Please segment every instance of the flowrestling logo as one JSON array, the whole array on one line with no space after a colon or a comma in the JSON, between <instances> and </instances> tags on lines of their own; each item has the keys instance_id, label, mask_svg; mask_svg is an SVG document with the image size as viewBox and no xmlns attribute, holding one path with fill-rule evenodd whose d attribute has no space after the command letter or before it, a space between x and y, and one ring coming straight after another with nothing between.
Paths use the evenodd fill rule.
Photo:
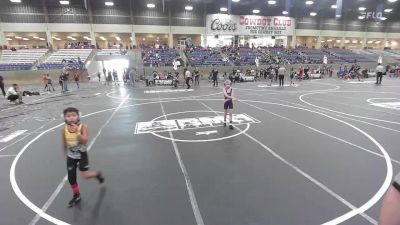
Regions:
<instances>
[{"instance_id":1,"label":"flowrestling logo","mask_svg":"<svg viewBox=\"0 0 400 225\"><path fill-rule=\"evenodd\" d=\"M223 22L218 18L217 19L213 19L211 23L211 30L216 31L235 31L237 30L237 26L236 23L230 20L225 21L225 23Z\"/></svg>"},{"instance_id":2,"label":"flowrestling logo","mask_svg":"<svg viewBox=\"0 0 400 225\"><path fill-rule=\"evenodd\" d=\"M361 12L362 17L364 17L364 19L382 19L383 17L383 12Z\"/></svg>"}]
</instances>

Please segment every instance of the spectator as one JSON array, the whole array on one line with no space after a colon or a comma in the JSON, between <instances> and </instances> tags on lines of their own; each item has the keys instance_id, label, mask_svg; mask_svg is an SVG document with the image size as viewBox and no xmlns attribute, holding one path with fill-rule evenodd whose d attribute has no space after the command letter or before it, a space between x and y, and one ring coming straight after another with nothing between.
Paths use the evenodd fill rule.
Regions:
<instances>
[{"instance_id":1,"label":"spectator","mask_svg":"<svg viewBox=\"0 0 400 225\"><path fill-rule=\"evenodd\" d=\"M218 87L218 71L215 67L212 71L212 77L213 83L213 87Z\"/></svg>"},{"instance_id":2,"label":"spectator","mask_svg":"<svg viewBox=\"0 0 400 225\"><path fill-rule=\"evenodd\" d=\"M3 76L0 75L0 88L2 92L4 97L6 97L6 93L4 89L4 80Z\"/></svg>"},{"instance_id":3,"label":"spectator","mask_svg":"<svg viewBox=\"0 0 400 225\"><path fill-rule=\"evenodd\" d=\"M47 86L49 91L51 91L50 86L53 90L54 92L55 90L52 84L52 80L49 74L46 74L47 83L49 83L47 85L49 86Z\"/></svg>"},{"instance_id":4,"label":"spectator","mask_svg":"<svg viewBox=\"0 0 400 225\"><path fill-rule=\"evenodd\" d=\"M22 99L22 94L23 94L18 84L13 84L7 91L6 96L8 101L9 100L11 102L16 102L17 98L19 100L19 104L23 104Z\"/></svg>"},{"instance_id":5,"label":"spectator","mask_svg":"<svg viewBox=\"0 0 400 225\"><path fill-rule=\"evenodd\" d=\"M47 75L45 74L43 74L42 78L42 82L44 86L44 89L42 90L47 91L48 85Z\"/></svg>"},{"instance_id":6,"label":"spectator","mask_svg":"<svg viewBox=\"0 0 400 225\"><path fill-rule=\"evenodd\" d=\"M198 68L196 67L194 71L194 76L195 80L194 85L197 86L195 85L199 86L200 73L199 72Z\"/></svg>"},{"instance_id":7,"label":"spectator","mask_svg":"<svg viewBox=\"0 0 400 225\"><path fill-rule=\"evenodd\" d=\"M69 73L66 67L64 67L62 71L63 89L62 88L63 92L67 92L68 90L69 74Z\"/></svg>"},{"instance_id":8,"label":"spectator","mask_svg":"<svg viewBox=\"0 0 400 225\"><path fill-rule=\"evenodd\" d=\"M187 89L190 89L191 85L190 87L190 82L192 79L192 75L190 71L186 68L185 69L185 75L186 79Z\"/></svg>"},{"instance_id":9,"label":"spectator","mask_svg":"<svg viewBox=\"0 0 400 225\"><path fill-rule=\"evenodd\" d=\"M64 90L63 79L63 74L60 74L59 79L59 84L61 87L61 92L65 91Z\"/></svg>"},{"instance_id":10,"label":"spectator","mask_svg":"<svg viewBox=\"0 0 400 225\"><path fill-rule=\"evenodd\" d=\"M385 72L385 68L383 67L381 63L380 62L376 68L377 77L376 84L381 84L382 80L383 73Z\"/></svg>"}]
</instances>

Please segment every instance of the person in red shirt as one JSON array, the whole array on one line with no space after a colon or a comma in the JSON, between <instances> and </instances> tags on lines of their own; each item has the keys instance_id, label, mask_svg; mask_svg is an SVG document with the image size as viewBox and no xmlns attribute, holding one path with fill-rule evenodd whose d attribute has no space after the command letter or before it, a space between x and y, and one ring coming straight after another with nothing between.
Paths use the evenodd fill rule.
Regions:
<instances>
[{"instance_id":1,"label":"person in red shirt","mask_svg":"<svg viewBox=\"0 0 400 225\"><path fill-rule=\"evenodd\" d=\"M44 86L44 91L47 91L48 85L48 78L46 74L44 74L42 78L42 82Z\"/></svg>"},{"instance_id":2,"label":"person in red shirt","mask_svg":"<svg viewBox=\"0 0 400 225\"><path fill-rule=\"evenodd\" d=\"M303 74L304 72L302 65L300 65L299 70L299 80L300 82L303 78Z\"/></svg>"}]
</instances>

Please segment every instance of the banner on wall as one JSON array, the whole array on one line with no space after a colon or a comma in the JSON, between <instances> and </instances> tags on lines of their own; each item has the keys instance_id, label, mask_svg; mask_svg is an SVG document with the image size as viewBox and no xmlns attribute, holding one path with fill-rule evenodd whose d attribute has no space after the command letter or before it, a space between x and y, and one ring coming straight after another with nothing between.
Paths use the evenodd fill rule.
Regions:
<instances>
[{"instance_id":1,"label":"banner on wall","mask_svg":"<svg viewBox=\"0 0 400 225\"><path fill-rule=\"evenodd\" d=\"M294 34L295 24L295 20L294 18L278 16L274 17L269 17L250 15L240 15L212 14L208 14L207 17L206 26L206 30L208 35L244 35L267 36L291 36Z\"/></svg>"}]
</instances>

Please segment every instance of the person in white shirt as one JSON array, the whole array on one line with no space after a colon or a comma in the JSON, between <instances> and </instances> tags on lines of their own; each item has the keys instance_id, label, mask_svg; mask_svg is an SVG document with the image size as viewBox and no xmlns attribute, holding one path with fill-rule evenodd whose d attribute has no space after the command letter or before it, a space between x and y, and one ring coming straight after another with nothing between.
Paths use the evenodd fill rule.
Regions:
<instances>
[{"instance_id":1,"label":"person in white shirt","mask_svg":"<svg viewBox=\"0 0 400 225\"><path fill-rule=\"evenodd\" d=\"M186 68L184 69L186 70L185 73L186 81L187 89L190 89L191 85L190 87L190 82L192 78L191 72Z\"/></svg>"},{"instance_id":2,"label":"person in white shirt","mask_svg":"<svg viewBox=\"0 0 400 225\"><path fill-rule=\"evenodd\" d=\"M22 104L22 92L20 90L19 86L17 84L13 84L12 87L9 88L6 93L6 98L11 102L16 102L17 98L19 100L19 104Z\"/></svg>"},{"instance_id":3,"label":"person in white shirt","mask_svg":"<svg viewBox=\"0 0 400 225\"><path fill-rule=\"evenodd\" d=\"M381 84L382 80L383 73L385 72L385 68L383 67L381 63L380 62L376 68L377 78L376 84Z\"/></svg>"},{"instance_id":4,"label":"person in white shirt","mask_svg":"<svg viewBox=\"0 0 400 225\"><path fill-rule=\"evenodd\" d=\"M284 79L286 72L286 68L282 65L281 65L278 70L279 80L279 86L284 86Z\"/></svg>"}]
</instances>

